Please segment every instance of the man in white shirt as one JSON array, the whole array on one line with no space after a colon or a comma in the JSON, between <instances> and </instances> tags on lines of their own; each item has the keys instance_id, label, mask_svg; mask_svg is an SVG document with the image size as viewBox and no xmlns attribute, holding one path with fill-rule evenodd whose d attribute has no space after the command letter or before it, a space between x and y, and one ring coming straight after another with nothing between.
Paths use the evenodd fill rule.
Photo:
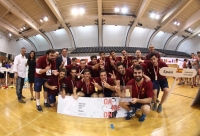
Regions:
<instances>
[{"instance_id":1,"label":"man in white shirt","mask_svg":"<svg viewBox=\"0 0 200 136\"><path fill-rule=\"evenodd\" d=\"M27 103L23 100L21 99L25 98L22 94L22 89L24 84L24 80L26 75L26 63L27 61L25 55L26 52L26 48L24 47L21 48L21 53L15 57L14 62L13 70L15 75L16 81L16 92L18 99L19 102L22 103Z\"/></svg>"}]
</instances>

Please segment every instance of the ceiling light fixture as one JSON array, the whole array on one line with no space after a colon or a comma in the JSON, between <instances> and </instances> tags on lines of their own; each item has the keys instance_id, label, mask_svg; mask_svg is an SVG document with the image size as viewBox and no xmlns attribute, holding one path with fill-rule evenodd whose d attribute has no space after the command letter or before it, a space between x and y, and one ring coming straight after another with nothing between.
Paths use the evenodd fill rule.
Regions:
<instances>
[{"instance_id":1,"label":"ceiling light fixture","mask_svg":"<svg viewBox=\"0 0 200 136\"><path fill-rule=\"evenodd\" d=\"M117 13L121 10L117 7L115 7L114 11Z\"/></svg>"},{"instance_id":2,"label":"ceiling light fixture","mask_svg":"<svg viewBox=\"0 0 200 136\"><path fill-rule=\"evenodd\" d=\"M48 17L46 15L43 19L44 21L48 21Z\"/></svg>"},{"instance_id":3,"label":"ceiling light fixture","mask_svg":"<svg viewBox=\"0 0 200 136\"><path fill-rule=\"evenodd\" d=\"M121 10L122 13L125 14L129 11L128 10L126 7L123 7Z\"/></svg>"},{"instance_id":4,"label":"ceiling light fixture","mask_svg":"<svg viewBox=\"0 0 200 136\"><path fill-rule=\"evenodd\" d=\"M78 13L78 12L77 8L73 8L71 12L72 14L72 15L76 16Z\"/></svg>"},{"instance_id":5,"label":"ceiling light fixture","mask_svg":"<svg viewBox=\"0 0 200 136\"><path fill-rule=\"evenodd\" d=\"M173 23L175 26L179 26L180 24L180 22L175 19L174 21L173 19Z\"/></svg>"},{"instance_id":6,"label":"ceiling light fixture","mask_svg":"<svg viewBox=\"0 0 200 136\"><path fill-rule=\"evenodd\" d=\"M43 22L42 18L41 20L40 18L40 22Z\"/></svg>"},{"instance_id":7,"label":"ceiling light fixture","mask_svg":"<svg viewBox=\"0 0 200 136\"><path fill-rule=\"evenodd\" d=\"M197 35L200 36L200 34Z\"/></svg>"},{"instance_id":8,"label":"ceiling light fixture","mask_svg":"<svg viewBox=\"0 0 200 136\"><path fill-rule=\"evenodd\" d=\"M155 19L159 19L160 17L160 15L156 14Z\"/></svg>"},{"instance_id":9,"label":"ceiling light fixture","mask_svg":"<svg viewBox=\"0 0 200 136\"><path fill-rule=\"evenodd\" d=\"M151 12L150 15L151 18L155 18L156 14L153 12Z\"/></svg>"},{"instance_id":10,"label":"ceiling light fixture","mask_svg":"<svg viewBox=\"0 0 200 136\"><path fill-rule=\"evenodd\" d=\"M10 32L9 34L10 38L12 35Z\"/></svg>"},{"instance_id":11,"label":"ceiling light fixture","mask_svg":"<svg viewBox=\"0 0 200 136\"><path fill-rule=\"evenodd\" d=\"M81 7L80 9L79 7L79 14L82 15L85 13L85 9Z\"/></svg>"}]
</instances>

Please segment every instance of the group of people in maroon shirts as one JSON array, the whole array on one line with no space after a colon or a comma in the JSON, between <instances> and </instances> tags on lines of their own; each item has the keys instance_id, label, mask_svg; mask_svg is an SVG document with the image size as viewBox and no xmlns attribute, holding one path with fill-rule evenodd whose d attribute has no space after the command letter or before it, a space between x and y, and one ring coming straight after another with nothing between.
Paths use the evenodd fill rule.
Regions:
<instances>
[{"instance_id":1,"label":"group of people in maroon shirts","mask_svg":"<svg viewBox=\"0 0 200 136\"><path fill-rule=\"evenodd\" d=\"M110 53L107 57L103 51L99 53L100 58L98 60L96 55L91 56L91 61L86 64L86 60L81 58L79 66L77 63L77 58L73 58L70 60L66 55L67 49L63 49L61 54L66 54L60 56L61 61L59 63L58 58L55 58L55 51L50 49L46 53L46 55L39 57L36 64L36 70L34 82L34 90L36 93L36 107L38 111L42 111L42 108L40 104L40 93L43 85L44 95L44 105L49 108L55 106L56 102L56 96L60 94L63 99L66 95L71 96L76 100L80 97L127 97L125 94L126 86L131 86L130 95L128 101L120 101L119 104L121 107L127 110L127 114L126 119L129 120L134 116L137 109L141 109L142 114L139 120L140 122L144 121L146 116L150 111L151 108L153 111L162 112L162 105L166 98L169 92L167 78L159 74L159 69L163 67L168 67L164 62L160 61L160 54L154 51L154 48L151 44L149 47L150 53L146 57L142 57L140 50L136 50L136 56L132 56L128 54L126 50L122 50L122 56L116 56L115 51L110 51ZM163 91L163 95L158 105L157 106L157 101L158 93L160 89ZM150 105L153 101L152 108Z\"/></svg>"}]
</instances>

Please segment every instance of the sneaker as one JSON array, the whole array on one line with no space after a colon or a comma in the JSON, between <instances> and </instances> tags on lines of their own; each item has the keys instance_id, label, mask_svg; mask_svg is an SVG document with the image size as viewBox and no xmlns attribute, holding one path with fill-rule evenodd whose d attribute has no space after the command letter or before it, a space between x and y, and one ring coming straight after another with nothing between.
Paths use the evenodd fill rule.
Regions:
<instances>
[{"instance_id":1,"label":"sneaker","mask_svg":"<svg viewBox=\"0 0 200 136\"><path fill-rule=\"evenodd\" d=\"M157 103L154 103L152 107L152 110L155 111L156 111L157 107Z\"/></svg>"},{"instance_id":2,"label":"sneaker","mask_svg":"<svg viewBox=\"0 0 200 136\"><path fill-rule=\"evenodd\" d=\"M143 122L145 120L146 116L147 115L142 113L142 115L139 119L139 122Z\"/></svg>"},{"instance_id":3,"label":"sneaker","mask_svg":"<svg viewBox=\"0 0 200 136\"><path fill-rule=\"evenodd\" d=\"M162 105L159 104L157 110L158 113L162 112Z\"/></svg>"},{"instance_id":4,"label":"sneaker","mask_svg":"<svg viewBox=\"0 0 200 136\"><path fill-rule=\"evenodd\" d=\"M48 104L50 103L44 103L44 106L48 108L50 108L52 107Z\"/></svg>"},{"instance_id":5,"label":"sneaker","mask_svg":"<svg viewBox=\"0 0 200 136\"><path fill-rule=\"evenodd\" d=\"M127 112L127 115L125 119L128 120L129 120L133 117L131 116L135 116L135 111L136 113L135 109L132 109L133 112Z\"/></svg>"},{"instance_id":6,"label":"sneaker","mask_svg":"<svg viewBox=\"0 0 200 136\"><path fill-rule=\"evenodd\" d=\"M41 105L36 105L36 109L40 112L43 112Z\"/></svg>"},{"instance_id":7,"label":"sneaker","mask_svg":"<svg viewBox=\"0 0 200 136\"><path fill-rule=\"evenodd\" d=\"M156 102L159 103L160 102L157 98Z\"/></svg>"},{"instance_id":8,"label":"sneaker","mask_svg":"<svg viewBox=\"0 0 200 136\"><path fill-rule=\"evenodd\" d=\"M23 99L27 98L26 97L25 98L22 94L21 98Z\"/></svg>"},{"instance_id":9,"label":"sneaker","mask_svg":"<svg viewBox=\"0 0 200 136\"><path fill-rule=\"evenodd\" d=\"M20 103L27 103L23 100L21 99L17 101Z\"/></svg>"}]
</instances>

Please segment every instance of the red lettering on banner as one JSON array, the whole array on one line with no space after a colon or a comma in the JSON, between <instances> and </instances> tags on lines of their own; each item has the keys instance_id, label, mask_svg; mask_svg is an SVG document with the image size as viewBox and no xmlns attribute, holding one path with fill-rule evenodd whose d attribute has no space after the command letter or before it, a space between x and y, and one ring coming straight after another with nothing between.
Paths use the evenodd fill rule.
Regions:
<instances>
[{"instance_id":1,"label":"red lettering on banner","mask_svg":"<svg viewBox=\"0 0 200 136\"><path fill-rule=\"evenodd\" d=\"M112 100L110 99L104 99L104 104L112 104Z\"/></svg>"},{"instance_id":2,"label":"red lettering on banner","mask_svg":"<svg viewBox=\"0 0 200 136\"><path fill-rule=\"evenodd\" d=\"M112 118L112 112L104 112L104 118Z\"/></svg>"}]
</instances>

